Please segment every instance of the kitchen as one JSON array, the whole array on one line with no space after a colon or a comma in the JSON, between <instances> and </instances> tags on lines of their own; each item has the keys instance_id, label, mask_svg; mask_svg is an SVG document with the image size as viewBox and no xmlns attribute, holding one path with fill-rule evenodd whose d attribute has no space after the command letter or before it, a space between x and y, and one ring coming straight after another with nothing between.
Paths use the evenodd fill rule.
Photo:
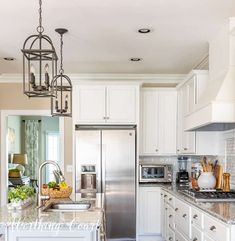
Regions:
<instances>
[{"instance_id":1,"label":"kitchen","mask_svg":"<svg viewBox=\"0 0 235 241\"><path fill-rule=\"evenodd\" d=\"M128 1L110 2L105 0L97 4L94 0L64 2L42 1L41 11L37 11L38 1L21 1L16 4L12 0L1 4L1 18L9 20L9 27L4 27L1 47L0 74L1 153L0 196L1 203L0 218L1 240L41 240L46 238L50 240L121 240L218 241L235 239L234 198L232 191L235 187L234 149L235 123L234 107L235 95L234 91L235 7L233 1L205 1L204 5L195 1L183 1L181 6L171 1L138 1L134 3ZM25 149L24 137L20 148L16 150L18 125L20 136L24 135L27 116L43 119L37 126L49 126L43 121L52 114L59 115L57 138L60 161L50 155L50 148L40 140L56 131L44 131L45 136L39 137L42 149L47 155L35 163L30 159L32 154ZM52 56L50 69L46 62L43 75L35 62L33 67L24 56L32 53L22 45L30 34L41 34L50 36L58 58L56 78L53 72L55 63ZM39 193L39 200L26 207L12 207L8 202L16 194L9 189L9 175L15 175L20 164L20 178L29 173L28 168L34 164L36 173L32 177L34 190ZM56 80L66 73L67 84L65 88L57 88L57 81L54 87L57 92L64 92L63 102L58 98L41 98L49 80ZM20 124L9 127L9 121L12 116L20 118ZM188 189L197 185L202 189L209 184L209 190L201 192ZM17 154L28 154L21 164L16 159ZM22 192L31 193L26 185L20 186ZM36 33L38 12L41 16ZM37 86L38 75L44 80ZM28 98L32 87L32 95L40 96ZM15 17L9 19L9 12ZM214 187L224 191L217 192ZM44 224L43 230L37 229ZM51 228L45 228L48 223ZM13 170L8 169L12 164Z\"/></svg>"}]
</instances>

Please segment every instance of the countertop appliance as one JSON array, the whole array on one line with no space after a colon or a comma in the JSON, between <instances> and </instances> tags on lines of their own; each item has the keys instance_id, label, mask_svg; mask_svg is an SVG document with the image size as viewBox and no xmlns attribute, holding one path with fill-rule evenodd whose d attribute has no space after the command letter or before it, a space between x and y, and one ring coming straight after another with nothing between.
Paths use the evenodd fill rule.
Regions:
<instances>
[{"instance_id":1,"label":"countertop appliance","mask_svg":"<svg viewBox=\"0 0 235 241\"><path fill-rule=\"evenodd\" d=\"M87 191L89 194L89 189L96 190L97 193L103 193L106 224L106 238L109 240L129 240L127 241L136 240L136 154L136 126L88 126L76 125L75 142L76 172L76 193L85 195ZM85 183L82 181L83 175L89 175L89 177L85 177ZM94 184L94 176L96 179Z\"/></svg>"},{"instance_id":2,"label":"countertop appliance","mask_svg":"<svg viewBox=\"0 0 235 241\"><path fill-rule=\"evenodd\" d=\"M170 183L172 182L173 170L172 165L159 164L147 163L140 163L139 170L139 182L142 183Z\"/></svg>"},{"instance_id":3,"label":"countertop appliance","mask_svg":"<svg viewBox=\"0 0 235 241\"><path fill-rule=\"evenodd\" d=\"M185 186L188 187L189 185L189 173L187 171L187 162L188 158L186 157L178 157L178 161L179 171L177 173L177 182L181 187Z\"/></svg>"},{"instance_id":4,"label":"countertop appliance","mask_svg":"<svg viewBox=\"0 0 235 241\"><path fill-rule=\"evenodd\" d=\"M234 202L235 200L235 191L226 192L213 190L210 191L208 190L197 191L193 189L189 189L187 190L179 190L179 192L193 199L194 201L199 202Z\"/></svg>"}]
</instances>

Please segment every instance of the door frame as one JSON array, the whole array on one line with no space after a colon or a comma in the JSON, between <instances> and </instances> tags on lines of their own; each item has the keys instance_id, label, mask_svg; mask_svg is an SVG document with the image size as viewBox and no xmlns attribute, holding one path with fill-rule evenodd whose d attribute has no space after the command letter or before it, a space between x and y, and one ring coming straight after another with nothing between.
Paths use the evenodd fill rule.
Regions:
<instances>
[{"instance_id":1,"label":"door frame","mask_svg":"<svg viewBox=\"0 0 235 241\"><path fill-rule=\"evenodd\" d=\"M10 116L51 116L51 111L49 110L0 110L0 142L1 146L0 151L0 161L1 159L0 166L0 206L3 206L7 204L7 194L8 190L7 186L8 180L8 164L7 166L8 160L8 156L6 148L7 148L7 117ZM64 118L59 118L59 127L61 142L60 140L61 159L61 163L63 163L61 167L62 172L64 173Z\"/></svg>"}]
</instances>

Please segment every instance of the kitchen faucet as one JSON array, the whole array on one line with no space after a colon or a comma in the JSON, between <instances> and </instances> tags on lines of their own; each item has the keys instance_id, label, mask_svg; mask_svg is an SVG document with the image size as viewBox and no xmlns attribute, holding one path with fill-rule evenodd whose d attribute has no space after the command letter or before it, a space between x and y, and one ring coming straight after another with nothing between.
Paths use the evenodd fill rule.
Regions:
<instances>
[{"instance_id":1,"label":"kitchen faucet","mask_svg":"<svg viewBox=\"0 0 235 241\"><path fill-rule=\"evenodd\" d=\"M55 161L46 161L42 163L39 168L39 183L38 200L38 206L39 206L43 205L43 201L48 200L50 197L46 195L42 195L42 170L44 166L51 164L55 166L57 170L56 171L57 174L59 174L59 177L61 182L65 180L65 179L59 166Z\"/></svg>"}]
</instances>

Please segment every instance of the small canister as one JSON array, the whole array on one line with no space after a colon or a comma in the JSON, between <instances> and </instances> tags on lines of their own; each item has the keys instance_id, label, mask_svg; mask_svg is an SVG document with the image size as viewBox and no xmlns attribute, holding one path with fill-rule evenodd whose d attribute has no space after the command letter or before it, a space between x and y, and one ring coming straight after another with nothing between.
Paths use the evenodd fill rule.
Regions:
<instances>
[{"instance_id":1,"label":"small canister","mask_svg":"<svg viewBox=\"0 0 235 241\"><path fill-rule=\"evenodd\" d=\"M223 173L223 191L225 192L229 192L230 190L230 173Z\"/></svg>"}]
</instances>

